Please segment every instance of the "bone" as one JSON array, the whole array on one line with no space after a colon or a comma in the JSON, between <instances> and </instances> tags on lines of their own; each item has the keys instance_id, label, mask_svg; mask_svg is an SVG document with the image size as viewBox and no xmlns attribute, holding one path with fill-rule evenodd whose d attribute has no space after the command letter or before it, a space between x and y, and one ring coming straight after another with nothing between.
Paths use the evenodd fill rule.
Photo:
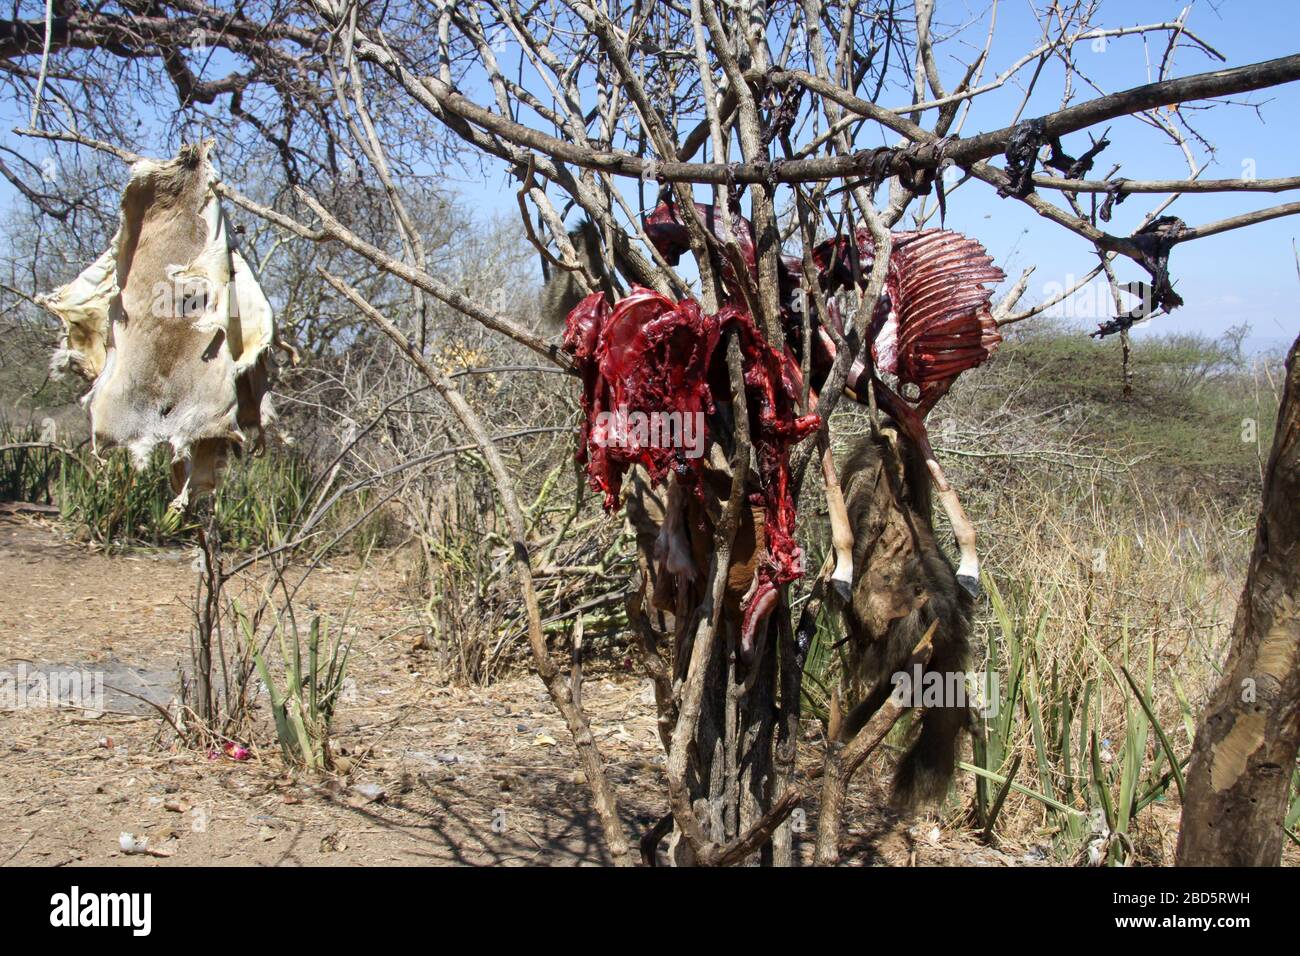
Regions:
<instances>
[{"instance_id":1,"label":"bone","mask_svg":"<svg viewBox=\"0 0 1300 956\"><path fill-rule=\"evenodd\" d=\"M846 379L846 394L853 400L865 404L867 400L867 391L871 386L872 372L868 360L861 356L857 356L851 363Z\"/></svg>"},{"instance_id":2,"label":"bone","mask_svg":"<svg viewBox=\"0 0 1300 956\"><path fill-rule=\"evenodd\" d=\"M828 513L830 521L832 545L835 556L835 566L830 578L831 588L844 602L850 599L853 577L853 535L841 487L835 471L830 445L827 441L823 449L821 464L826 493Z\"/></svg>"},{"instance_id":3,"label":"bone","mask_svg":"<svg viewBox=\"0 0 1300 956\"><path fill-rule=\"evenodd\" d=\"M750 664L754 658L755 636L777 605L779 594L776 586L756 575L752 589L743 604L745 610L742 621L740 641L740 653L743 660Z\"/></svg>"}]
</instances>

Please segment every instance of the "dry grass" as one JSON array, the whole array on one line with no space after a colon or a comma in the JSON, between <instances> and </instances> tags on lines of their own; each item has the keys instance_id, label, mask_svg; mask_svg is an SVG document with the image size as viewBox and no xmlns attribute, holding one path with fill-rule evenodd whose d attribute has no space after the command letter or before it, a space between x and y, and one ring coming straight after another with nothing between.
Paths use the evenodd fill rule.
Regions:
<instances>
[{"instance_id":1,"label":"dry grass","mask_svg":"<svg viewBox=\"0 0 1300 956\"><path fill-rule=\"evenodd\" d=\"M1253 537L1260 490L1258 460L1267 450L1277 401L1267 363L1248 363L1219 344L1180 339L1139 347L1136 395L1124 398L1118 368L1099 362L1070 383L1050 361L1072 348L1050 335L1011 343L1006 355L952 396L936 428L940 446L979 532L989 601L982 602L976 623L977 669L994 669L1015 712L989 727L1006 733L1005 748L991 747L986 769L1006 774L1019 757L1017 784L1075 811L1069 814L1019 790L1011 790L993 833L1049 844L1052 857L1062 861L1169 862L1177 827L1178 785L1167 750L1181 762L1189 755L1196 721L1224 659ZM947 818L962 823L970 795L980 804L974 779L965 779ZM1244 441L1240 423L1248 417L1260 423L1252 442Z\"/></svg>"},{"instance_id":2,"label":"dry grass","mask_svg":"<svg viewBox=\"0 0 1300 956\"><path fill-rule=\"evenodd\" d=\"M1213 684L1223 660L1253 532L1253 521L1243 512L1229 513L1211 501L1199 512L1173 511L1132 492L1133 476L1084 489L1064 486L1055 495L1008 494L982 504L987 574L1001 593L1006 613L986 608L976 623L983 667L1000 648L1004 685L1015 676L1006 671L1010 643L1019 641L1025 660L1025 686L1002 770L1017 753L1022 757L1022 782L1091 816L1085 826L1071 828L1038 800L1013 792L1003 811L1003 828L1013 832L1047 828L1059 856L1070 858L1101 829L1092 819L1101 804L1090 736L1095 731L1104 785L1118 801L1125 761L1136 759L1137 797L1157 789L1156 802L1176 799L1175 787L1160 783L1168 770L1162 744L1119 668L1126 667L1147 690L1151 708L1180 761L1190 753L1195 716ZM1166 859L1168 834L1140 813L1129 835L1134 846L1123 854L1147 863ZM1081 741L1075 726L1059 730L1068 713L1076 725L1085 708L1090 708L1090 734Z\"/></svg>"}]
</instances>

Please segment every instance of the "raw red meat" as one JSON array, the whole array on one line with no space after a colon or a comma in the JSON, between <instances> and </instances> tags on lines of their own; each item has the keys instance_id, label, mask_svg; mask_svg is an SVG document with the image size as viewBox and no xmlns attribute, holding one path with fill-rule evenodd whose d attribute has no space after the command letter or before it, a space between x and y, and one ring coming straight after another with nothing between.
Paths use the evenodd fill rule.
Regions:
<instances>
[{"instance_id":1,"label":"raw red meat","mask_svg":"<svg viewBox=\"0 0 1300 956\"><path fill-rule=\"evenodd\" d=\"M611 310L604 293L593 293L578 304L567 317L564 346L573 355L584 382L582 442L578 459L585 462L592 486L604 494L606 510L616 508L623 475L634 463L644 465L655 483L663 479L670 468L684 478L697 477L703 461L695 449L653 440L657 437L628 426L640 416L674 414L697 423L714 408L708 375L721 333L720 316L705 315L694 301L675 302L651 290L637 287Z\"/></svg>"},{"instance_id":2,"label":"raw red meat","mask_svg":"<svg viewBox=\"0 0 1300 956\"><path fill-rule=\"evenodd\" d=\"M988 358L1001 340L989 308L993 285L1006 278L979 242L948 229L894 233L885 289L869 325L873 368L919 387L923 394ZM860 229L854 243L843 235L821 242L811 253L822 291L829 294L854 286L854 271L865 282L874 262L874 241L867 229ZM802 316L795 299L803 284L801 263L797 257L782 257L779 275L783 324L788 344L797 357L801 355ZM671 264L689 248L688 234L677 209L665 201L646 219L646 234ZM813 385L819 387L833 363L835 346L814 314ZM752 274L756 270L752 226L746 218L732 213L732 233ZM714 206L696 203L697 214L719 241L726 241L726 232ZM723 279L729 301L740 307L744 303L729 267L724 266ZM827 318L841 334L848 334L834 308Z\"/></svg>"},{"instance_id":3,"label":"raw red meat","mask_svg":"<svg viewBox=\"0 0 1300 956\"><path fill-rule=\"evenodd\" d=\"M993 285L1006 278L978 241L946 229L894 233L885 289L870 323L871 357L875 371L896 375L901 382L918 385L924 395L986 360L1002 340L989 308ZM874 241L866 229L858 231L856 250L842 236L820 243L812 253L823 289L829 294L852 285L854 267L849 256L858 255L857 268L864 281L874 262Z\"/></svg>"},{"instance_id":4,"label":"raw red meat","mask_svg":"<svg viewBox=\"0 0 1300 956\"><path fill-rule=\"evenodd\" d=\"M724 351L718 347L725 331L735 329L741 348L751 437L757 461L759 490L751 495L751 505L764 509L766 553L743 608L742 651L749 655L757 626L775 607L779 587L802 575L802 554L794 539L795 503L790 492L789 447L819 428L818 415L797 415L801 384L797 356L802 346L801 259L783 256L778 277L786 348L778 352L764 339L747 309L730 259L721 257L725 304L715 315L706 315L692 299L678 302L641 287L611 307L602 292L587 297L569 314L563 339L584 381L582 436L578 453L593 487L603 493L607 511L617 506L622 478L631 465L643 464L656 484L672 470L696 495L704 496L703 457L692 449L655 441L652 429L639 432L628 424L635 416L671 413L703 423L715 409L713 396L731 397ZM868 367L857 371L851 382L865 396L864 384L883 371L921 389L916 408L897 402L898 411L923 435L923 417L961 371L982 363L1001 340L988 307L993 290L984 286L1004 279L978 242L946 229L894 234L886 285L867 330L871 343ZM871 272L874 243L863 229L851 240L840 236L817 245L812 254L821 288L827 295L848 287ZM645 221L646 235L671 265L689 248L689 232L673 204L661 203ZM757 273L753 226L734 212L729 233L714 206L695 203L695 213L717 242L735 242L751 275ZM835 345L814 314L813 389L820 389L834 359ZM857 350L854 329L846 329L830 304L827 317ZM698 452L709 439L700 427Z\"/></svg>"},{"instance_id":5,"label":"raw red meat","mask_svg":"<svg viewBox=\"0 0 1300 956\"><path fill-rule=\"evenodd\" d=\"M722 334L732 329L739 336L750 430L761 490L751 495L751 504L764 509L767 554L758 571L757 584L745 606L744 650L749 651L754 627L772 608L776 588L802 575L802 554L794 538L795 506L789 490L789 447L820 427L818 415L797 415L800 380L798 367L789 351L778 352L767 343L746 310L730 304L713 315L703 313L695 301L676 302L652 290L637 288L611 308L601 292L586 297L568 316L563 340L584 382L582 431L578 459L585 463L591 487L603 493L606 510L616 509L622 478L633 464L644 465L655 484L665 478L670 468L695 495L703 496L702 468L708 416L715 410L714 394L731 398ZM664 433L630 427L640 417L666 413L702 424L697 448L658 442Z\"/></svg>"}]
</instances>

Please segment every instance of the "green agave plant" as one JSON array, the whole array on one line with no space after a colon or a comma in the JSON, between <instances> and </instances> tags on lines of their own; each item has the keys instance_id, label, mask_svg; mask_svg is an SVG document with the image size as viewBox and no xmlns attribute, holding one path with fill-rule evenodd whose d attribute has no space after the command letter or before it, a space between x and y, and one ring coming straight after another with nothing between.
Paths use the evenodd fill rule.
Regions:
<instances>
[{"instance_id":1,"label":"green agave plant","mask_svg":"<svg viewBox=\"0 0 1300 956\"><path fill-rule=\"evenodd\" d=\"M235 602L234 611L243 638L252 654L260 678L267 688L278 741L286 762L311 769L326 769L331 761L328 744L334 713L344 686L350 646L340 635L330 641L327 623L318 615L311 619L306 645L306 662L296 623L290 615L286 626L272 625L274 636L278 638L284 670L284 680L278 683L272 675L264 653L263 641L259 641L249 615Z\"/></svg>"},{"instance_id":2,"label":"green agave plant","mask_svg":"<svg viewBox=\"0 0 1300 956\"><path fill-rule=\"evenodd\" d=\"M1053 851L1063 860L1080 858L1084 850L1091 862L1121 865L1132 860L1132 827L1138 814L1163 797L1171 784L1183 791L1182 771L1189 757L1178 758L1170 737L1156 715L1152 702L1156 671L1153 641L1146 644L1146 677L1141 685L1130 670L1130 634L1126 623L1120 630L1122 663L1117 669L1086 634L1080 646L1069 649L1065 665L1054 659L1045 672L1040 653L1051 604L1049 600L1026 633L1018 623L1027 616L1012 612L995 580L984 579L993 615L987 662L989 672L998 674L996 705L980 721L973 749L973 762L959 765L976 776L974 817L990 840L1007 796L1013 790L1041 804L1054 826ZM1120 694L1124 737L1115 747L1102 729L1106 693ZM1015 780L1025 756L1030 757L1037 780L1031 785ZM1175 676L1179 704L1190 735L1193 728L1191 710Z\"/></svg>"}]
</instances>

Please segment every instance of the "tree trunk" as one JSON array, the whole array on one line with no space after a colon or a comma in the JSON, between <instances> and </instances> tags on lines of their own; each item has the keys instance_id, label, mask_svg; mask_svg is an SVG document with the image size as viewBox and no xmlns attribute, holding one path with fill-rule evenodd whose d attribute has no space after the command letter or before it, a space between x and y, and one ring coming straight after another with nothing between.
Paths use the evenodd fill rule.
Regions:
<instances>
[{"instance_id":1,"label":"tree trunk","mask_svg":"<svg viewBox=\"0 0 1300 956\"><path fill-rule=\"evenodd\" d=\"M1177 856L1178 866L1278 866L1284 839L1283 821L1300 738L1300 423L1300 342L1298 338L1288 356L1285 386L1272 449L1264 479L1263 502L1247 578L1234 623L1231 649L1222 680L1210 701L1197 734L1188 773Z\"/></svg>"}]
</instances>

